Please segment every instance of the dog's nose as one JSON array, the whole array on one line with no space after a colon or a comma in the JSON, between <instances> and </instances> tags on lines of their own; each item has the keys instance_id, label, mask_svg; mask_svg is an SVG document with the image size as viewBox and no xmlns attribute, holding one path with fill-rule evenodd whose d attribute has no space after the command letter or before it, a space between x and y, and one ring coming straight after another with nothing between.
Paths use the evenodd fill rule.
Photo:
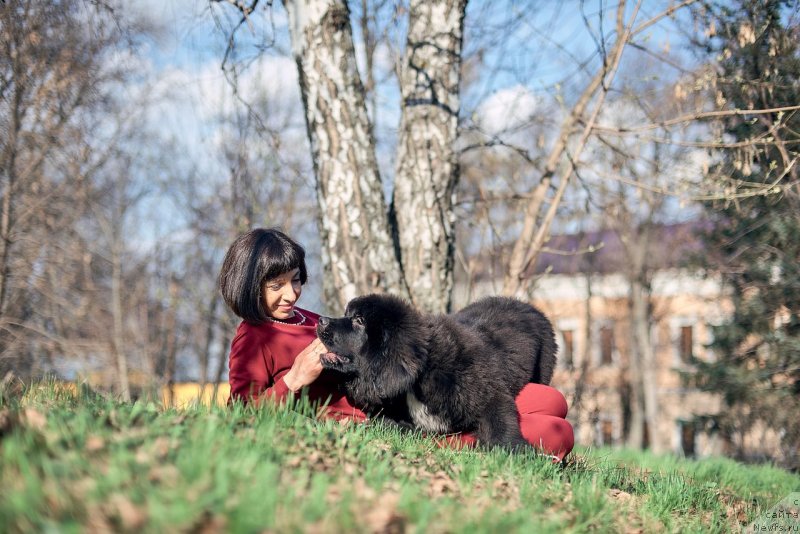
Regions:
<instances>
[{"instance_id":1,"label":"dog's nose","mask_svg":"<svg viewBox=\"0 0 800 534\"><path fill-rule=\"evenodd\" d=\"M329 325L330 320L328 317L320 316L318 322L319 326L323 327L327 327L328 323Z\"/></svg>"}]
</instances>

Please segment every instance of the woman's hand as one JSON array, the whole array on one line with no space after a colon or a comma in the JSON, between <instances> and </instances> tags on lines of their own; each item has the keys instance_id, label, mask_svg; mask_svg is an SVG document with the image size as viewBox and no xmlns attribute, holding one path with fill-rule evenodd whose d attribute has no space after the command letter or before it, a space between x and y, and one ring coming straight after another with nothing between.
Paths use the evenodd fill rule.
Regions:
<instances>
[{"instance_id":1,"label":"woman's hand","mask_svg":"<svg viewBox=\"0 0 800 534\"><path fill-rule=\"evenodd\" d=\"M320 356L328 351L319 339L315 339L305 348L299 353L290 369L283 378L286 384L291 391L296 392L315 381L320 374L323 368L320 360Z\"/></svg>"}]
</instances>

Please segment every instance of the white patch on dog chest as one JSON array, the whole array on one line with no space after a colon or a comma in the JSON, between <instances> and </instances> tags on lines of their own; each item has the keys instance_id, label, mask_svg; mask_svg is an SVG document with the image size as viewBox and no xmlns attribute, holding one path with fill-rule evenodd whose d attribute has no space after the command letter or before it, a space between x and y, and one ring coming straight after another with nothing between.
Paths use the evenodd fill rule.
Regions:
<instances>
[{"instance_id":1,"label":"white patch on dog chest","mask_svg":"<svg viewBox=\"0 0 800 534\"><path fill-rule=\"evenodd\" d=\"M415 425L424 430L431 432L446 433L450 431L450 427L446 421L440 417L429 412L428 407L424 404L413 394L410 390L407 394L406 399L410 415Z\"/></svg>"}]
</instances>

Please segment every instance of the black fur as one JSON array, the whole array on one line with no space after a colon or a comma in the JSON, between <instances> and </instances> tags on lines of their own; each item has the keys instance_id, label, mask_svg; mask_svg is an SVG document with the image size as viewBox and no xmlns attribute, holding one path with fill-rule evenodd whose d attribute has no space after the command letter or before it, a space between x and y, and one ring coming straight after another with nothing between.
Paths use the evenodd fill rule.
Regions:
<instances>
[{"instance_id":1,"label":"black fur","mask_svg":"<svg viewBox=\"0 0 800 534\"><path fill-rule=\"evenodd\" d=\"M452 315L429 315L420 313L404 300L390 295L373 294L353 299L348 305L343 318L321 318L317 330L319 337L331 353L322 357L323 366L347 374L343 384L354 401L370 409L396 413L398 404L418 407L408 411L415 425L423 430L443 433L473 431L483 445L515 448L528 446L520 432L514 398L528 382L550 383L555 365L557 348L552 327L548 319L534 307L514 299L499 297L485 298Z\"/></svg>"}]
</instances>

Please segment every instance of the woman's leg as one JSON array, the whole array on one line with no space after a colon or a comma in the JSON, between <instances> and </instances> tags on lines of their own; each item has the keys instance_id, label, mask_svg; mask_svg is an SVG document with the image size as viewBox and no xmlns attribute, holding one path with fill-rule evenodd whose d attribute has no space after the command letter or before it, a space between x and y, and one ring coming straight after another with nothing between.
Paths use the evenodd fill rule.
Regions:
<instances>
[{"instance_id":1,"label":"woman's leg","mask_svg":"<svg viewBox=\"0 0 800 534\"><path fill-rule=\"evenodd\" d=\"M563 395L553 387L532 383L525 386L516 399L516 403L519 414L520 427L523 437L532 445L546 453L551 454L560 461L571 451L574 445L574 434L572 426L565 418L568 410L567 403ZM472 447L477 443L474 434L467 433L441 436L436 440L439 446L447 446L455 448Z\"/></svg>"},{"instance_id":2,"label":"woman's leg","mask_svg":"<svg viewBox=\"0 0 800 534\"><path fill-rule=\"evenodd\" d=\"M550 386L540 384L528 383L521 391L516 398L516 403L518 411L521 415L530 414L535 414L548 415L564 419L566 417L568 409L566 400L562 394L557 390Z\"/></svg>"},{"instance_id":3,"label":"woman's leg","mask_svg":"<svg viewBox=\"0 0 800 534\"><path fill-rule=\"evenodd\" d=\"M560 461L571 451L574 445L574 433L571 424L565 419L568 411L566 399L559 391L550 386L531 383L526 385L516 398L517 407L519 414L520 428L524 438L535 447L555 457Z\"/></svg>"},{"instance_id":4,"label":"woman's leg","mask_svg":"<svg viewBox=\"0 0 800 534\"><path fill-rule=\"evenodd\" d=\"M537 414L520 414L520 430L526 441L536 448L560 461L573 449L574 443L573 428L567 420L557 416ZM439 447L448 447L458 449L473 447L478 443L473 433L459 433L443 436L435 436L434 440Z\"/></svg>"},{"instance_id":5,"label":"woman's leg","mask_svg":"<svg viewBox=\"0 0 800 534\"><path fill-rule=\"evenodd\" d=\"M557 416L538 414L520 414L520 429L524 438L536 448L548 454L552 455L559 461L563 460L565 456L570 453L574 445L574 435L572 426L566 419Z\"/></svg>"}]
</instances>

